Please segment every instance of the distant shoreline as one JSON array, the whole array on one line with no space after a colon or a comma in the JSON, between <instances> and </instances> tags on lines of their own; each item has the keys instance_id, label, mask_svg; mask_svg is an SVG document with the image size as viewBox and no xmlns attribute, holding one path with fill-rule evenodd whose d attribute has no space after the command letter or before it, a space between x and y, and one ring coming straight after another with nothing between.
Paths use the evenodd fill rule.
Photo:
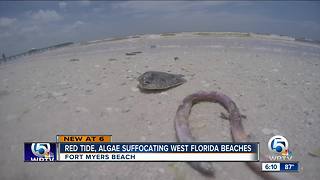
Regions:
<instances>
[{"instance_id":1,"label":"distant shoreline","mask_svg":"<svg viewBox=\"0 0 320 180\"><path fill-rule=\"evenodd\" d=\"M48 50L52 50L65 47L76 44L83 45L95 44L97 43L109 41L116 41L129 39L134 38L140 38L145 36L156 35L162 37L173 37L179 34L186 35L210 36L223 37L229 36L230 37L243 37L264 38L273 40L294 41L305 43L315 44L316 45L320 45L320 41L316 40L308 39L309 38L299 37L297 38L285 35L281 35L266 33L262 33L240 32L164 32L166 33L152 34L143 34L124 36L114 37L89 41L81 42L77 43L71 42L66 42L46 47L42 48L34 48L24 52L6 57L6 59L0 59L1 62L13 60L21 57L40 53L48 51Z\"/></svg>"}]
</instances>

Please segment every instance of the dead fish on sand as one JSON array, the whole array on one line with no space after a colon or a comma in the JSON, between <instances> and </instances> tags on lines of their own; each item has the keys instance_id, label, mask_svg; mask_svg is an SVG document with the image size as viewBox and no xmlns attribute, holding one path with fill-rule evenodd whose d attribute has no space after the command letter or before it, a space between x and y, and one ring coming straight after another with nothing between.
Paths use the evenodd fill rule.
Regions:
<instances>
[{"instance_id":1,"label":"dead fish on sand","mask_svg":"<svg viewBox=\"0 0 320 180\"><path fill-rule=\"evenodd\" d=\"M138 81L139 81L138 87L143 90L163 90L178 86L186 82L187 81L183 78L184 76L185 75L177 74L171 74L163 72L155 71L148 71L138 77Z\"/></svg>"},{"instance_id":2,"label":"dead fish on sand","mask_svg":"<svg viewBox=\"0 0 320 180\"><path fill-rule=\"evenodd\" d=\"M247 133L246 133L242 124L242 116L237 106L233 100L225 94L218 92L213 91L209 92L200 91L187 96L183 100L176 113L175 120L175 127L177 139L181 142L193 142L196 140L192 134L190 126L188 121L193 105L200 102L213 102L218 103L226 109L229 114L228 121L229 119L232 138L234 142L249 142L249 137ZM261 171L261 162L246 162L248 167L258 175L266 180L297 180L297 178L288 174L278 174L266 172ZM191 167L192 167L204 175L209 176L214 176L214 172L213 165L209 162L188 162ZM260 152L260 161L268 161L268 157Z\"/></svg>"}]
</instances>

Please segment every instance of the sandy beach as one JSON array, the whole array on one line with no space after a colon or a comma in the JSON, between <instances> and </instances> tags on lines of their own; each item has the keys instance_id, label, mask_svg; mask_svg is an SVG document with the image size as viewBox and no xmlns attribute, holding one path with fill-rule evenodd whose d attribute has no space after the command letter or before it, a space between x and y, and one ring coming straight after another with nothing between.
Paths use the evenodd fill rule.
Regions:
<instances>
[{"instance_id":1,"label":"sandy beach","mask_svg":"<svg viewBox=\"0 0 320 180\"><path fill-rule=\"evenodd\" d=\"M296 41L288 37L239 33L201 33L192 32L188 33L153 34L124 38L100 40L82 43L19 58L0 65L0 179L108 179L125 180L158 179L172 180L211 179L203 176L183 162L96 162L23 163L23 143L35 141L55 141L56 134L112 134L112 140L119 142L176 142L173 120L178 106L186 95L199 91L220 91L231 97L237 104L242 114L248 117L242 121L246 131L251 134L253 141L261 143L261 152L268 154L267 144L270 137L280 134L286 137L293 152L293 160L301 162L301 172L293 175L300 179L315 180L320 179L320 158L311 156L307 153L320 147L320 45ZM193 107L190 121L193 133L199 141L231 141L229 122L220 117L220 112L225 112L224 108L214 103L200 103ZM186 83L179 86L160 93L142 93L137 87L137 77L147 71L160 71L185 75ZM215 162L214 166L216 170L216 179L234 180L239 179L253 180L261 179L242 162ZM135 55L125 55L136 51L143 52Z\"/></svg>"}]
</instances>

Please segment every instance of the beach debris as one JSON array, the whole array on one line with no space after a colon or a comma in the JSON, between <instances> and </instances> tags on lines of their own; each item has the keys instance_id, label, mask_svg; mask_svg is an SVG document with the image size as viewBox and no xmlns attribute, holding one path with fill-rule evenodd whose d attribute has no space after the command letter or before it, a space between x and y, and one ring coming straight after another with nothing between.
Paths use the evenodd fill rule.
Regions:
<instances>
[{"instance_id":1,"label":"beach debris","mask_svg":"<svg viewBox=\"0 0 320 180\"><path fill-rule=\"evenodd\" d=\"M81 61L79 59L73 58L69 60L70 62Z\"/></svg>"},{"instance_id":2,"label":"beach debris","mask_svg":"<svg viewBox=\"0 0 320 180\"><path fill-rule=\"evenodd\" d=\"M314 149L308 153L310 155L314 157L320 157L320 148L318 147L319 148Z\"/></svg>"},{"instance_id":3,"label":"beach debris","mask_svg":"<svg viewBox=\"0 0 320 180\"><path fill-rule=\"evenodd\" d=\"M138 83L139 81L138 87L143 90L163 90L178 86L186 82L187 81L183 78L184 76L185 75L177 74L172 74L163 72L155 71L149 71L142 74L142 75L138 77Z\"/></svg>"},{"instance_id":4,"label":"beach debris","mask_svg":"<svg viewBox=\"0 0 320 180\"><path fill-rule=\"evenodd\" d=\"M110 58L107 60L111 62L112 61L117 61L117 59L115 58Z\"/></svg>"},{"instance_id":5,"label":"beach debris","mask_svg":"<svg viewBox=\"0 0 320 180\"><path fill-rule=\"evenodd\" d=\"M132 52L126 53L127 56L131 56L136 55L142 53L141 51L134 51L136 52Z\"/></svg>"}]
</instances>

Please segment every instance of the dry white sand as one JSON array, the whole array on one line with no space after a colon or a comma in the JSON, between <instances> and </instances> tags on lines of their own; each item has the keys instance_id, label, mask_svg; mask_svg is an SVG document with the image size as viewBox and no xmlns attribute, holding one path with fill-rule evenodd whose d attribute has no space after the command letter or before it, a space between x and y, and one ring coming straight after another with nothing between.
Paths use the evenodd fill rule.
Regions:
<instances>
[{"instance_id":1,"label":"dry white sand","mask_svg":"<svg viewBox=\"0 0 320 180\"><path fill-rule=\"evenodd\" d=\"M180 33L172 36L144 35L139 38L133 38L115 41L100 41L67 47L17 59L0 66L0 179L113 179L122 180L160 179L171 180L208 179L189 167L185 162L145 162L53 163L23 163L23 143L30 141L55 141L56 134L113 134L113 141L141 141L145 142L164 141L176 141L173 120L177 107L186 95L201 90L217 90L229 95L238 105L241 112L248 117L243 121L246 131L251 133L255 141L261 142L261 151L267 154L267 140L275 134L281 134L289 140L289 147L294 153L294 160L300 161L302 168L301 172L293 175L302 179L320 179L320 158L309 156L308 152L320 147L320 112L320 46L312 44L298 42L279 37L231 35ZM193 133L201 141L231 141L229 123L219 117L220 112L225 112L221 106L211 103L201 103L194 107L190 119ZM154 94L143 94L137 88L136 76L150 70L178 73L186 75L187 83L162 93ZM216 179L245 179L249 180L260 179L242 163L221 163L214 163L216 170ZM143 51L135 56L126 56L125 52ZM80 61L69 61L74 58ZM178 61L173 59L179 57Z\"/></svg>"}]
</instances>

